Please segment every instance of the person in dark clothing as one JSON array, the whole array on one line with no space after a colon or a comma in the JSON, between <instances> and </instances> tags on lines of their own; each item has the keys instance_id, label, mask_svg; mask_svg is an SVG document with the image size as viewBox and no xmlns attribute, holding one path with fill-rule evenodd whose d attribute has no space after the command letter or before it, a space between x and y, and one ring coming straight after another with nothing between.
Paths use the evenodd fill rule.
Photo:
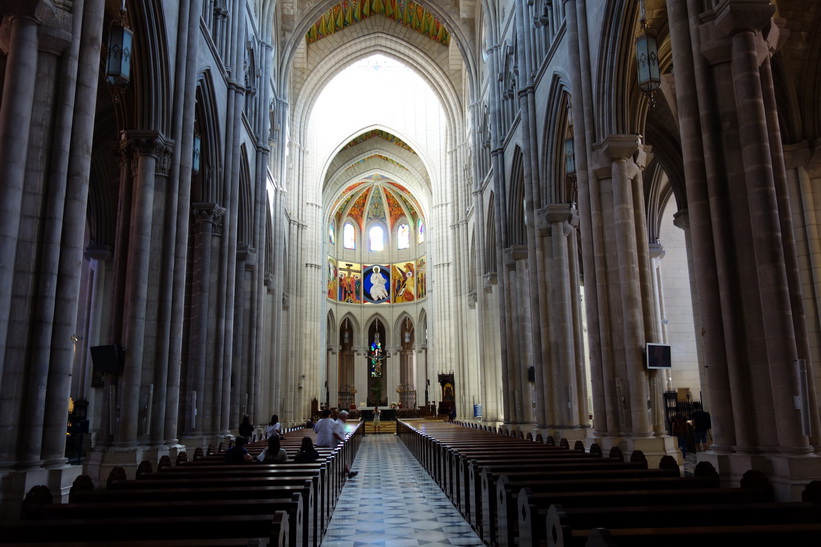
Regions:
<instances>
[{"instance_id":1,"label":"person in dark clothing","mask_svg":"<svg viewBox=\"0 0 821 547\"><path fill-rule=\"evenodd\" d=\"M319 453L314 447L312 439L310 436L305 436L302 440L301 446L293 461L296 462L312 462L319 459Z\"/></svg>"},{"instance_id":2,"label":"person in dark clothing","mask_svg":"<svg viewBox=\"0 0 821 547\"><path fill-rule=\"evenodd\" d=\"M250 423L249 416L245 415L241 424L240 424L238 429L241 436L245 437L248 441L252 440L253 433L254 429L252 424Z\"/></svg>"},{"instance_id":3,"label":"person in dark clothing","mask_svg":"<svg viewBox=\"0 0 821 547\"><path fill-rule=\"evenodd\" d=\"M693 402L693 408L696 410L690 415L693 422L696 451L706 451L708 447L707 443L708 433L711 428L711 418L709 413L703 410L701 404L697 402Z\"/></svg>"},{"instance_id":4,"label":"person in dark clothing","mask_svg":"<svg viewBox=\"0 0 821 547\"><path fill-rule=\"evenodd\" d=\"M224 458L225 463L240 463L251 462L253 458L245 447L246 442L246 438L242 436L237 436L234 446L230 447L225 453Z\"/></svg>"}]
</instances>

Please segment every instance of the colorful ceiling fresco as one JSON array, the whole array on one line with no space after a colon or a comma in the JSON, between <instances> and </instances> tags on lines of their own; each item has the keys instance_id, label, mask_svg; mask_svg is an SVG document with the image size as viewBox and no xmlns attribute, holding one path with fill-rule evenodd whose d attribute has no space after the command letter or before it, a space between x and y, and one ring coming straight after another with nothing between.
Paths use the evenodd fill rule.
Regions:
<instances>
[{"instance_id":1,"label":"colorful ceiling fresco","mask_svg":"<svg viewBox=\"0 0 821 547\"><path fill-rule=\"evenodd\" d=\"M342 224L345 218L352 218L359 226L360 230L364 230L368 222L375 220L381 220L392 230L399 219L406 218L413 228L420 215L421 210L413 196L402 186L380 175L372 175L364 180L348 186L336 202L331 218L335 219L338 226Z\"/></svg>"},{"instance_id":2,"label":"colorful ceiling fresco","mask_svg":"<svg viewBox=\"0 0 821 547\"><path fill-rule=\"evenodd\" d=\"M381 15L417 32L444 46L448 46L450 42L450 35L443 24L436 17L417 2L410 0L345 0L335 5L321 16L310 28L304 37L309 45L349 26L360 22L373 15Z\"/></svg>"},{"instance_id":3,"label":"colorful ceiling fresco","mask_svg":"<svg viewBox=\"0 0 821 547\"><path fill-rule=\"evenodd\" d=\"M368 131L361 134L346 144L340 151L343 151L358 145L372 138L379 137L408 151L414 154L417 154L412 148L403 141L391 133L382 130L378 130L374 130Z\"/></svg>"}]
</instances>

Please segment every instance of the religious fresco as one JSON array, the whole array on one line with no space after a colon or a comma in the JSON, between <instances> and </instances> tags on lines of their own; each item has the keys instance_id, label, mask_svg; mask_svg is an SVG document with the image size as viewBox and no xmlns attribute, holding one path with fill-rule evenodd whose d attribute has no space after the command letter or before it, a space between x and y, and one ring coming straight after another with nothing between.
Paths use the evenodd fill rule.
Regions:
<instances>
[{"instance_id":1,"label":"religious fresco","mask_svg":"<svg viewBox=\"0 0 821 547\"><path fill-rule=\"evenodd\" d=\"M335 259L329 257L327 265L327 298L332 299L336 299L337 295L338 279L338 273L336 261Z\"/></svg>"},{"instance_id":2,"label":"religious fresco","mask_svg":"<svg viewBox=\"0 0 821 547\"><path fill-rule=\"evenodd\" d=\"M403 264L394 264L392 268L392 276L391 274L393 302L400 303L411 302L415 300L415 287L416 283L415 272L415 264L412 262L407 262Z\"/></svg>"},{"instance_id":3,"label":"religious fresco","mask_svg":"<svg viewBox=\"0 0 821 547\"><path fill-rule=\"evenodd\" d=\"M310 45L347 27L356 24L373 15L378 14L394 21L434 41L443 46L450 46L450 33L438 18L437 18L422 5L412 0L344 0L333 6L319 17L305 34L305 41Z\"/></svg>"},{"instance_id":4,"label":"religious fresco","mask_svg":"<svg viewBox=\"0 0 821 547\"><path fill-rule=\"evenodd\" d=\"M368 197L372 189L368 189L360 194L354 203L349 212L349 216L357 222L358 222L362 230L364 226L363 221L363 214Z\"/></svg>"},{"instance_id":5,"label":"religious fresco","mask_svg":"<svg viewBox=\"0 0 821 547\"><path fill-rule=\"evenodd\" d=\"M389 276L390 270L390 266L380 265L373 265L367 267L364 272L364 301L367 303L390 303L390 280Z\"/></svg>"},{"instance_id":6,"label":"religious fresco","mask_svg":"<svg viewBox=\"0 0 821 547\"><path fill-rule=\"evenodd\" d=\"M422 257L416 260L416 293L418 300L426 297L426 257Z\"/></svg>"},{"instance_id":7,"label":"religious fresco","mask_svg":"<svg viewBox=\"0 0 821 547\"><path fill-rule=\"evenodd\" d=\"M384 220L386 216L383 201L381 198L382 193L375 187L372 192L372 196L368 207L367 222L368 223L373 220Z\"/></svg>"},{"instance_id":8,"label":"religious fresco","mask_svg":"<svg viewBox=\"0 0 821 547\"><path fill-rule=\"evenodd\" d=\"M388 214L389 229L392 230L396 221L405 214L400 204L395 196L392 192L385 192L385 198L389 215Z\"/></svg>"},{"instance_id":9,"label":"religious fresco","mask_svg":"<svg viewBox=\"0 0 821 547\"><path fill-rule=\"evenodd\" d=\"M340 261L328 257L327 268L327 298L344 303L407 303L426 297L426 257L390 265L364 265Z\"/></svg>"},{"instance_id":10,"label":"religious fresco","mask_svg":"<svg viewBox=\"0 0 821 547\"><path fill-rule=\"evenodd\" d=\"M340 262L338 265L338 296L339 302L352 303L362 303L362 278L361 265L347 262Z\"/></svg>"}]
</instances>

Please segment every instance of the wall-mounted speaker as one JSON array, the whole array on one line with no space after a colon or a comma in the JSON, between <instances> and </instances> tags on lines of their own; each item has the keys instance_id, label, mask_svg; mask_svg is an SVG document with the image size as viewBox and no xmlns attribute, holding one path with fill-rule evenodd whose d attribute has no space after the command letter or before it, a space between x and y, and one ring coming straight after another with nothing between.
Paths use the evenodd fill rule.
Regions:
<instances>
[{"instance_id":1,"label":"wall-mounted speaker","mask_svg":"<svg viewBox=\"0 0 821 547\"><path fill-rule=\"evenodd\" d=\"M528 367L528 378L529 382L534 383L535 383L535 367L531 365L531 366Z\"/></svg>"},{"instance_id":2,"label":"wall-mounted speaker","mask_svg":"<svg viewBox=\"0 0 821 547\"><path fill-rule=\"evenodd\" d=\"M95 346L90 348L93 366L97 372L118 372L122 369L124 358L124 350L121 346L114 344L109 345Z\"/></svg>"}]
</instances>

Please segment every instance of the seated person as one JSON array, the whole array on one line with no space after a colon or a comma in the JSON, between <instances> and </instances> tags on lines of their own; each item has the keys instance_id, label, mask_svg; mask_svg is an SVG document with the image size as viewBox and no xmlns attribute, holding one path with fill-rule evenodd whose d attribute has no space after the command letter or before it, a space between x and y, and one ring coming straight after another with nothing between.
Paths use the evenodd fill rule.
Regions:
<instances>
[{"instance_id":1,"label":"seated person","mask_svg":"<svg viewBox=\"0 0 821 547\"><path fill-rule=\"evenodd\" d=\"M224 457L225 463L241 463L253 461L253 458L245 447L246 442L246 438L242 436L238 436L235 441L234 445L226 450Z\"/></svg>"},{"instance_id":2,"label":"seated person","mask_svg":"<svg viewBox=\"0 0 821 547\"><path fill-rule=\"evenodd\" d=\"M276 435L268 438L268 445L262 460L263 463L282 463L288 461L288 454L281 446L280 437Z\"/></svg>"},{"instance_id":3,"label":"seated person","mask_svg":"<svg viewBox=\"0 0 821 547\"><path fill-rule=\"evenodd\" d=\"M293 461L296 462L312 462L318 460L320 456L318 452L314 447L312 439L310 436L303 437L301 446Z\"/></svg>"}]
</instances>

